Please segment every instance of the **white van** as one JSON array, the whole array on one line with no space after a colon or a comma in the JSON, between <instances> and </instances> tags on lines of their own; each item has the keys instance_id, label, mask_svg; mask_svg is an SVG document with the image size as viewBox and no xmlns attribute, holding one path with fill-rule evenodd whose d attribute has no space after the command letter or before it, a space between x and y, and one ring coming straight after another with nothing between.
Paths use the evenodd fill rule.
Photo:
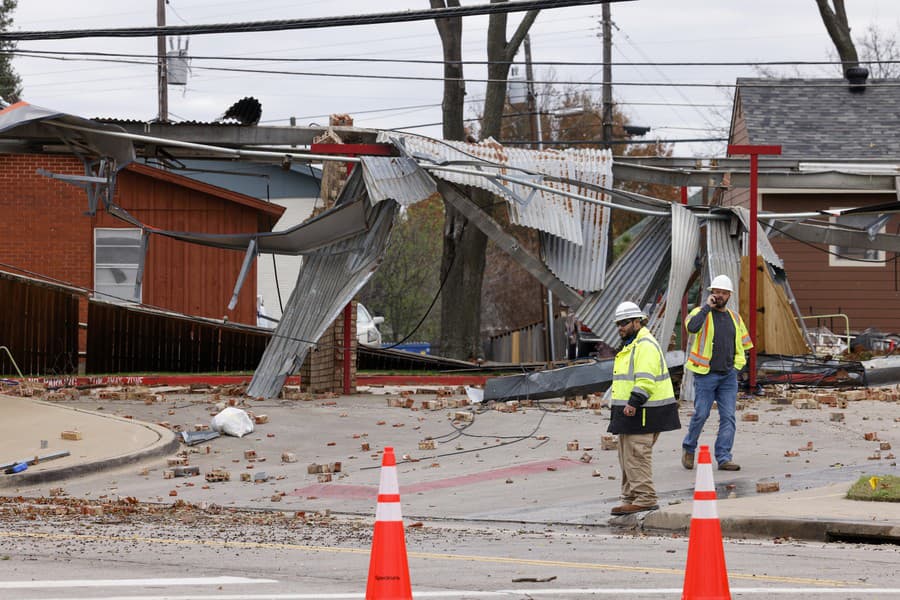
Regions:
<instances>
[{"instance_id":1,"label":"white van","mask_svg":"<svg viewBox=\"0 0 900 600\"><path fill-rule=\"evenodd\" d=\"M384 322L384 316L372 316L362 303L357 303L357 338L359 344L378 347L382 346L382 335L377 326Z\"/></svg>"}]
</instances>

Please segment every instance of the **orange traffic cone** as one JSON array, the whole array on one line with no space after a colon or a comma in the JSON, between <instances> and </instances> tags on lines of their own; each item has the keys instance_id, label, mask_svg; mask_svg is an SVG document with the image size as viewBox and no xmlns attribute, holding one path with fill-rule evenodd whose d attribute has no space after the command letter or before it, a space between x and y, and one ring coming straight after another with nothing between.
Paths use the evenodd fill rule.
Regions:
<instances>
[{"instance_id":1,"label":"orange traffic cone","mask_svg":"<svg viewBox=\"0 0 900 600\"><path fill-rule=\"evenodd\" d=\"M383 457L375 524L366 593L366 600L412 600L412 595L401 510L398 480L395 455L392 447L385 447Z\"/></svg>"},{"instance_id":2,"label":"orange traffic cone","mask_svg":"<svg viewBox=\"0 0 900 600\"><path fill-rule=\"evenodd\" d=\"M688 553L682 600L731 600L720 526L717 510L716 497L709 446L703 445L699 449Z\"/></svg>"}]
</instances>

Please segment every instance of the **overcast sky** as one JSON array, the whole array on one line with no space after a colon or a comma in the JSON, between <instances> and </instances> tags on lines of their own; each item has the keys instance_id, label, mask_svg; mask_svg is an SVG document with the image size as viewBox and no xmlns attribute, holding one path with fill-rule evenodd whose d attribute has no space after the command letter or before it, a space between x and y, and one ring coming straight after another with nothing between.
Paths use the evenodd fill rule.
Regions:
<instances>
[{"instance_id":1,"label":"overcast sky","mask_svg":"<svg viewBox=\"0 0 900 600\"><path fill-rule=\"evenodd\" d=\"M263 105L262 124L285 125L293 115L299 124L326 123L329 113L350 113L359 127L396 128L440 122L441 82L313 76L313 72L441 78L440 64L341 62L271 62L271 58L356 58L441 60L442 52L433 21L401 24L248 34L201 35L179 41L193 56L250 58L254 61L227 62L195 59L187 86L169 88L170 119L212 121L243 96L256 96ZM615 62L818 61L835 57L814 0L639 0L612 4L614 55ZM23 81L25 101L82 116L151 120L157 116L156 49L155 37L129 39L94 38L19 43L19 50L88 51L150 55L146 65L19 57L12 62ZM717 137L729 123L731 88L737 77L758 75L750 66L618 66L614 67L614 98L635 124L652 127L649 137L664 139ZM229 23L427 9L428 0L169 0L166 19L169 25ZM146 26L156 25L156 0L86 0L19 0L12 29L26 31ZM601 61L600 5L542 11L530 35L534 62ZM900 29L900 0L847 0L854 37L861 37L873 23L886 35L897 36ZM591 90L600 98L601 66L535 66L535 78ZM463 60L483 61L487 17L465 18ZM784 74L812 77L837 76L837 66L778 67ZM298 71L306 75L254 74L207 70L202 67ZM678 144L676 155L709 154L722 145ZM467 87L472 112L483 95L483 84L470 83ZM482 65L466 65L466 77L481 80L486 76ZM434 125L409 130L440 138L440 126ZM677 83L723 84L723 87L678 87ZM661 86L629 86L625 83L657 83ZM521 17L512 15L510 31Z\"/></svg>"}]
</instances>

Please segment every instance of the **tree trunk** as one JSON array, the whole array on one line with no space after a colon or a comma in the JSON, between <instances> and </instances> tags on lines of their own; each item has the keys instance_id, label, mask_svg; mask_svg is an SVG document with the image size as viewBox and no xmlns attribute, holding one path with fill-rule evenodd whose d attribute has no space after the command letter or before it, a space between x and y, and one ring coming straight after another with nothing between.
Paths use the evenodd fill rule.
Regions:
<instances>
[{"instance_id":1,"label":"tree trunk","mask_svg":"<svg viewBox=\"0 0 900 600\"><path fill-rule=\"evenodd\" d=\"M487 237L452 207L445 205L444 241L441 272L446 281L443 287L441 307L441 352L444 356L466 360L482 357L480 334L482 285L484 272ZM482 136L498 136L506 97L506 81L511 61L539 11L530 11L525 16L511 42L506 41L507 14L491 14L487 44L489 61L501 61L507 64L490 64L488 68L489 79L496 80L487 85ZM463 123L465 87L462 80L461 47L462 19L440 19L435 22L442 41L445 69L443 112L443 132L446 140L465 140L465 130ZM478 190L473 195L473 200L489 212L493 197L490 193ZM458 0L429 0L432 8L459 6Z\"/></svg>"},{"instance_id":2,"label":"tree trunk","mask_svg":"<svg viewBox=\"0 0 900 600\"><path fill-rule=\"evenodd\" d=\"M832 10L827 0L816 0L822 19L828 33L836 47L839 57L842 62L842 72L846 73L849 68L859 66L858 54L851 36L850 29L844 4L844 0L833 0L835 10Z\"/></svg>"}]
</instances>

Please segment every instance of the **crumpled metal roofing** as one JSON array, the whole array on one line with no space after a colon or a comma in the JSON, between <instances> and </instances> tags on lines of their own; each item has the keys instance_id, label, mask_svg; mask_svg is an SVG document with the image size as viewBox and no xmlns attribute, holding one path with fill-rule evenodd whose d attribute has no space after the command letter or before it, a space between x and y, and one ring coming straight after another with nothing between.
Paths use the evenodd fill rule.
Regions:
<instances>
[{"instance_id":1,"label":"crumpled metal roofing","mask_svg":"<svg viewBox=\"0 0 900 600\"><path fill-rule=\"evenodd\" d=\"M369 208L367 219L371 224L369 229L350 238L340 241L306 256L293 292L285 307L284 313L268 345L248 387L247 394L253 397L275 398L281 390L287 377L299 369L310 349L370 277L381 260L398 207L397 202L385 201Z\"/></svg>"},{"instance_id":2,"label":"crumpled metal roofing","mask_svg":"<svg viewBox=\"0 0 900 600\"><path fill-rule=\"evenodd\" d=\"M785 268L782 260L776 252L762 226L757 222L757 251L764 259L768 263L781 269ZM736 213L744 225L745 231L749 232L750 212L748 208L742 207L735 207Z\"/></svg>"},{"instance_id":3,"label":"crumpled metal roofing","mask_svg":"<svg viewBox=\"0 0 900 600\"><path fill-rule=\"evenodd\" d=\"M672 204L672 220L671 224L672 236L670 267L663 319L650 323L650 330L663 347L667 347L673 333L680 310L682 299L691 276L695 269L695 262L700 246L700 221L691 211L679 204Z\"/></svg>"},{"instance_id":4,"label":"crumpled metal roofing","mask_svg":"<svg viewBox=\"0 0 900 600\"><path fill-rule=\"evenodd\" d=\"M398 143L414 158L438 164L455 163L484 171L486 175L494 172L526 179L530 177L521 170L576 180L606 187L612 187L612 156L610 151L590 149L558 150L531 150L505 147L491 138L476 144L454 141L444 141L393 133L379 135L379 141ZM453 183L488 190L508 200L510 221L514 224L539 230L578 244L583 243L581 202L514 183L495 184L488 177L472 174L436 172L436 176ZM574 184L543 181L546 186L598 199L604 196L601 192ZM498 170L483 163L490 163L502 167Z\"/></svg>"},{"instance_id":5,"label":"crumpled metal roofing","mask_svg":"<svg viewBox=\"0 0 900 600\"><path fill-rule=\"evenodd\" d=\"M727 275L733 283L735 288L729 299L727 307L738 313L740 305L739 301L741 264L741 231L733 231L732 221L723 219L709 219L707 223L707 279L701 282L701 299L707 297L705 292L711 283L711 279L719 275Z\"/></svg>"},{"instance_id":6,"label":"crumpled metal roofing","mask_svg":"<svg viewBox=\"0 0 900 600\"><path fill-rule=\"evenodd\" d=\"M405 156L395 157L373 156L360 156L363 177L371 203L376 203L388 199L394 200L404 207L438 196L437 186L431 176L419 167L415 160Z\"/></svg>"},{"instance_id":7,"label":"crumpled metal roofing","mask_svg":"<svg viewBox=\"0 0 900 600\"><path fill-rule=\"evenodd\" d=\"M646 217L650 221L635 238L627 250L612 266L607 276L607 285L602 291L589 295L576 312L576 318L588 326L598 336L612 346L617 345L617 332L613 320L615 308L620 302L630 300L643 307L650 299L650 295L655 291L654 286L669 269L671 240L669 219L662 217Z\"/></svg>"},{"instance_id":8,"label":"crumpled metal roofing","mask_svg":"<svg viewBox=\"0 0 900 600\"><path fill-rule=\"evenodd\" d=\"M541 232L541 257L549 269L564 283L575 289L590 292L602 289L605 279L608 227L610 211L605 207L564 197L545 190L536 190L522 184L491 179L490 175L498 173L532 180L548 187L598 200L609 200L608 196L592 186L612 187L612 161L610 152L590 149L556 150L536 150L507 148L491 139L477 144L450 142L397 134L384 134L379 140L393 143L418 159L438 164L457 163L471 172L467 173L435 171L433 175L451 183L488 190L507 200L508 213L511 223L536 229ZM542 179L533 173L576 180L586 185ZM492 164L502 164L502 169L492 168Z\"/></svg>"}]
</instances>

